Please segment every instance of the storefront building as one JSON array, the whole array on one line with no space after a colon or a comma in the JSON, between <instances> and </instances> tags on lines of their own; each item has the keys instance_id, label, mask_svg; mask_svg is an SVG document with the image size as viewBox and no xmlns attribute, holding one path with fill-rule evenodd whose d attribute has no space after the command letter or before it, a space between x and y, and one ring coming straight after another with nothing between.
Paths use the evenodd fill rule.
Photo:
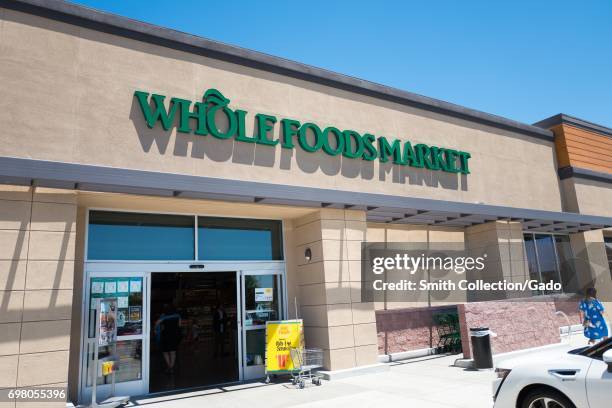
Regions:
<instances>
[{"instance_id":1,"label":"storefront building","mask_svg":"<svg viewBox=\"0 0 612 408\"><path fill-rule=\"evenodd\" d=\"M97 297L113 292L121 301L119 393L138 395L260 378L263 374L263 332L266 320L303 317L307 344L325 349L325 369L332 371L376 366L380 355L436 347L431 334L433 309L361 301L361 242L461 242L473 251L488 248L491 268L504 277L534 276L593 283L603 295L612 293L612 282L604 243L612 238L612 129L561 114L529 125L315 68L58 1L0 1L0 81L2 89L0 167L0 388L66 384L71 402L88 402L93 381L91 306ZM455 305L464 337L468 326L486 323L498 332L497 352L559 342L559 327L568 324L555 314L563 307L551 301L531 304L487 306L486 321L481 302ZM179 308L187 331L177 355L177 373L166 373L158 336L159 318L171 308ZM564 257L580 260L569 276L559 260ZM541 336L533 336L532 318L544 322ZM519 242L523 252L506 254L510 244ZM564 310L576 324L575 310ZM102 395L110 388L99 379Z\"/></svg>"}]
</instances>

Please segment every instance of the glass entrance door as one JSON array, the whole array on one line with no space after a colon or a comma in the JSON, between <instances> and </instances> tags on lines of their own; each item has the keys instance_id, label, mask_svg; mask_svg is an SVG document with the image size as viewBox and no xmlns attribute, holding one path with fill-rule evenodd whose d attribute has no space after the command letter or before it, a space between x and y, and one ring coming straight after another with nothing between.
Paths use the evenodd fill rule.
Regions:
<instances>
[{"instance_id":1,"label":"glass entrance door","mask_svg":"<svg viewBox=\"0 0 612 408\"><path fill-rule=\"evenodd\" d=\"M139 395L147 392L146 373L146 366L143 362L143 355L147 355L147 343L144 336L148 329L146 316L147 294L147 280L143 273L113 273L111 274L89 274L86 284L85 305L86 314L84 320L81 386L81 401L89 403L91 399L93 381L97 381L97 400L102 401L111 395L111 376L101 376L101 362L112 357L110 353L110 346L100 347L98 369L94 365L95 329L98 322L95 307L97 298L117 298L116 320L117 334L117 345L116 350L119 361L119 368L115 377L115 395Z\"/></svg>"},{"instance_id":2,"label":"glass entrance door","mask_svg":"<svg viewBox=\"0 0 612 408\"><path fill-rule=\"evenodd\" d=\"M124 269L141 269L133 272L117 272L123 265L97 265L87 272L84 287L83 325L79 400L83 405L90 402L94 377L98 383L98 402L107 398L111 393L110 377L103 377L100 370L95 372L93 355L97 318L94 306L97 298L117 298L117 313L119 370L116 376L116 395L138 395L261 378L265 377L265 325L267 321L283 319L285 311L284 265L244 262L230 266L226 263L206 265L207 272L191 272L188 265L175 268L176 272L168 272L168 265L126 265ZM167 308L175 308L180 318L178 322L180 333L173 365L167 361L164 352L172 350L162 333L170 324L162 316ZM108 356L108 350L101 349L100 360Z\"/></svg>"},{"instance_id":3,"label":"glass entrance door","mask_svg":"<svg viewBox=\"0 0 612 408\"><path fill-rule=\"evenodd\" d=\"M282 316L281 287L281 273L268 271L243 271L241 275L242 307L242 334L243 354L242 359L244 380L261 378L265 376L265 325L267 321L280 320Z\"/></svg>"}]
</instances>

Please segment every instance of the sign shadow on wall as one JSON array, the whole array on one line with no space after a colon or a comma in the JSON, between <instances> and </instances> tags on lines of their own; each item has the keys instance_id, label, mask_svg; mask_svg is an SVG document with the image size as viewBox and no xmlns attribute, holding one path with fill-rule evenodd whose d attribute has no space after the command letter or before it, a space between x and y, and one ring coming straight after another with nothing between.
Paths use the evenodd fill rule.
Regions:
<instances>
[{"instance_id":1,"label":"sign shadow on wall","mask_svg":"<svg viewBox=\"0 0 612 408\"><path fill-rule=\"evenodd\" d=\"M388 181L397 184L406 184L456 190L468 190L467 174L450 173L396 164L390 162L369 161L359 158L348 158L340 154L332 156L321 151L309 152L299 148L283 148L280 143L274 146L256 143L239 142L234 138L220 139L209 134L203 135L179 132L180 115L175 114L167 129L157 124L149 128L138 100L133 97L129 117L137 134L143 151L150 154L171 155L211 161L219 163L230 163L247 166L272 168L277 167L282 170L291 170L295 165L303 173L314 174L320 171L326 176L353 179ZM255 139L260 137L255 117L246 118L246 134ZM215 114L215 121L222 133L229 127L227 116L220 111ZM277 123L268 134L269 140L281 140L281 128ZM315 144L313 132L307 132L307 139ZM148 104L151 109L155 108L152 99ZM197 127L195 120L191 118L192 127Z\"/></svg>"}]
</instances>

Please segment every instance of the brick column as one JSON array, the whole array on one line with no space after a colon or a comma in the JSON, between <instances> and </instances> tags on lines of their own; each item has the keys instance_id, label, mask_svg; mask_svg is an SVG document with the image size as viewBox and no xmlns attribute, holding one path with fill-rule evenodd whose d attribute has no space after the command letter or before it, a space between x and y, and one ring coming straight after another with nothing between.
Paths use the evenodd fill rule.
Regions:
<instances>
[{"instance_id":1,"label":"brick column","mask_svg":"<svg viewBox=\"0 0 612 408\"><path fill-rule=\"evenodd\" d=\"M361 242L365 240L366 228L365 212L335 209L323 209L293 221L293 235L295 279L300 312L305 324L305 337L307 346L319 347L325 350L325 368L329 370L337 370L372 364L376 363L378 352L375 314L373 303L361 303ZM307 248L311 251L312 257L309 262L304 255ZM292 305L293 299L288 300Z\"/></svg>"},{"instance_id":2,"label":"brick column","mask_svg":"<svg viewBox=\"0 0 612 408\"><path fill-rule=\"evenodd\" d=\"M75 244L76 194L67 191L2 185L0 189L0 374L0 388L46 385L51 386L66 386L68 369ZM64 402L56 406L65 406Z\"/></svg>"}]
</instances>

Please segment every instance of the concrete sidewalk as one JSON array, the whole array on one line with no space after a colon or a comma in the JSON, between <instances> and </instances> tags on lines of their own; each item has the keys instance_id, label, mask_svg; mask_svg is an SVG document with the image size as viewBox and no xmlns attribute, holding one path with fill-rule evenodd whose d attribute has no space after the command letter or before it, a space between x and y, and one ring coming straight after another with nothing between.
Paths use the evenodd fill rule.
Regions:
<instances>
[{"instance_id":1,"label":"concrete sidewalk","mask_svg":"<svg viewBox=\"0 0 612 408\"><path fill-rule=\"evenodd\" d=\"M425 358L392 363L389 371L326 382L320 387L309 385L304 389L298 389L289 383L270 384L256 383L222 387L190 393L185 393L162 397L134 400L130 405L154 408L204 407L211 408L246 408L327 407L341 408L372 407L399 407L436 408L449 407L476 408L492 406L491 386L494 376L493 371L471 371L451 366L458 355L450 356L432 356Z\"/></svg>"},{"instance_id":2,"label":"concrete sidewalk","mask_svg":"<svg viewBox=\"0 0 612 408\"><path fill-rule=\"evenodd\" d=\"M306 389L299 389L287 382L267 385L261 382L213 388L207 390L161 397L136 399L131 402L131 406L141 406L149 408L185 408L189 407L224 408L267 408L308 407L321 408L325 407L342 408L380 407L389 408L397 407L406 408L491 408L493 403L492 398L492 382L495 377L493 370L478 371L454 367L453 362L462 355L427 356L426 357L390 363L390 369L384 372L331 381L324 381L322 386L307 385ZM577 334L553 347L569 348L586 345L586 340L581 335ZM535 349L527 352L517 352L499 356L500 360L530 353L538 353L542 350Z\"/></svg>"}]
</instances>

